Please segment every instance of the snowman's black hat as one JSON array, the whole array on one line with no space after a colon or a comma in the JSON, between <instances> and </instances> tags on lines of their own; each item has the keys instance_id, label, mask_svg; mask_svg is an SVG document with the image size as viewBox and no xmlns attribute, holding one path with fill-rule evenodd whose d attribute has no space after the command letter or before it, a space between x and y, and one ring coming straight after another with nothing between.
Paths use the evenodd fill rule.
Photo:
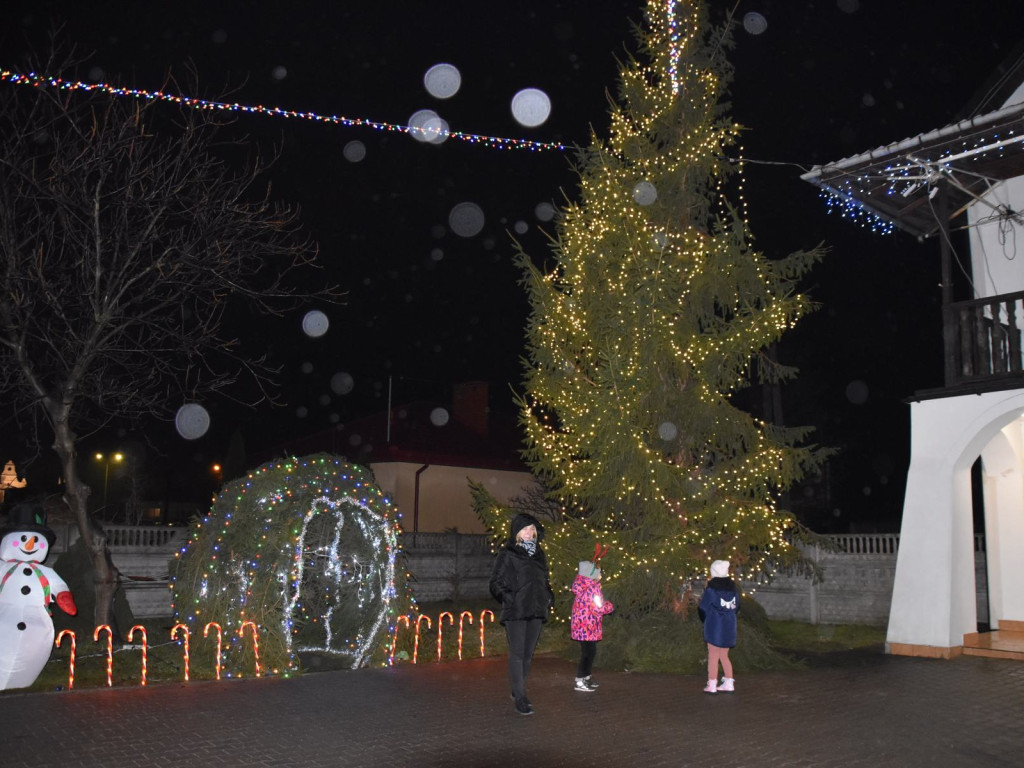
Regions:
<instances>
[{"instance_id":1,"label":"snowman's black hat","mask_svg":"<svg viewBox=\"0 0 1024 768\"><path fill-rule=\"evenodd\" d=\"M27 531L41 534L47 539L50 550L55 545L56 535L52 529L46 526L46 512L42 505L36 502L22 502L11 508L7 515L7 524L0 532L0 538L15 532Z\"/></svg>"}]
</instances>

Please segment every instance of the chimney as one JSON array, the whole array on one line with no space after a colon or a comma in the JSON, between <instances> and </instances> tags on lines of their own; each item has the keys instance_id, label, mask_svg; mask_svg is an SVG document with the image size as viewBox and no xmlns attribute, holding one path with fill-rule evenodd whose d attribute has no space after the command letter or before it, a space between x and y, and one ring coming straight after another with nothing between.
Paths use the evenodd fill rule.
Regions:
<instances>
[{"instance_id":1,"label":"chimney","mask_svg":"<svg viewBox=\"0 0 1024 768\"><path fill-rule=\"evenodd\" d=\"M488 436L488 382L482 381L457 383L453 388L453 417L455 421L481 436Z\"/></svg>"}]
</instances>

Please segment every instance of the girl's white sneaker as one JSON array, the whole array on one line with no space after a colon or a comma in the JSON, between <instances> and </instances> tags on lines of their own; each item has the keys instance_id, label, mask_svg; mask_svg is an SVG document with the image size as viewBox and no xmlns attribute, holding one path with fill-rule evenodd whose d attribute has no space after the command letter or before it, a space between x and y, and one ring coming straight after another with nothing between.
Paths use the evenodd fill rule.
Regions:
<instances>
[{"instance_id":1,"label":"girl's white sneaker","mask_svg":"<svg viewBox=\"0 0 1024 768\"><path fill-rule=\"evenodd\" d=\"M721 682L716 689L720 692L735 692L734 683L734 679L732 678L723 677Z\"/></svg>"},{"instance_id":2,"label":"girl's white sneaker","mask_svg":"<svg viewBox=\"0 0 1024 768\"><path fill-rule=\"evenodd\" d=\"M707 684L703 690L707 693L713 694L716 693L717 687L717 681L712 679L707 681Z\"/></svg>"}]
</instances>

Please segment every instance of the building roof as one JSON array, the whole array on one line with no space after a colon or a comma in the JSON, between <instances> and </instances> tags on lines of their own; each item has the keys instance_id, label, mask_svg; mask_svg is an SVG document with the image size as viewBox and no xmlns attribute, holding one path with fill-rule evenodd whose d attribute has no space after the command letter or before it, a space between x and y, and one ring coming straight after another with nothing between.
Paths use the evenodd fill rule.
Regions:
<instances>
[{"instance_id":1,"label":"building roof","mask_svg":"<svg viewBox=\"0 0 1024 768\"><path fill-rule=\"evenodd\" d=\"M927 238L940 232L939 212L934 201L940 179L946 182L948 220L953 220L981 198L994 184L1024 174L1024 102L1009 103L1024 80L1024 41L1001 62L949 125L812 169L800 177L819 187L831 210L884 232L899 228L919 238ZM1017 211L992 211L996 215L1018 217Z\"/></svg>"},{"instance_id":2,"label":"building roof","mask_svg":"<svg viewBox=\"0 0 1024 768\"><path fill-rule=\"evenodd\" d=\"M940 231L940 221L934 198L940 181L945 181L949 196L948 219L952 220L977 201L993 186L1001 181L1024 174L1024 106L1022 102L962 120L947 126L822 166L816 166L800 178L819 187L832 210L882 230L898 227L920 238L933 236ZM1011 211L992 211L998 215L1020 215Z\"/></svg>"},{"instance_id":3,"label":"building roof","mask_svg":"<svg viewBox=\"0 0 1024 768\"><path fill-rule=\"evenodd\" d=\"M518 454L522 444L522 435L514 414L488 411L485 423L475 418L463 418L458 407L450 414L448 409L433 402L418 401L396 406L376 414L341 424L336 427L291 440L275 449L276 454L305 455L322 451L344 456L351 462L366 465L381 462L403 462L513 471L528 471Z\"/></svg>"}]
</instances>

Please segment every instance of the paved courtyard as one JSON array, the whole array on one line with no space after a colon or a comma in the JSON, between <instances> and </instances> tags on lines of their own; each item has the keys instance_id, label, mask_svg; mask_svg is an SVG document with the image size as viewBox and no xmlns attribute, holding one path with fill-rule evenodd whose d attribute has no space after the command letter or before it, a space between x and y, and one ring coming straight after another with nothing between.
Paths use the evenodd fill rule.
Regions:
<instances>
[{"instance_id":1,"label":"paved courtyard","mask_svg":"<svg viewBox=\"0 0 1024 768\"><path fill-rule=\"evenodd\" d=\"M589 694L572 691L573 665L559 658L537 658L528 687L537 714L527 717L517 715L508 696L504 658L306 675L300 678L166 684L144 687L0 695L0 767L17 768L48 766L520 766L527 768L602 766L1002 766L1024 766L1024 665L1014 661L964 657L950 662L854 653L828 665L795 672L745 674L737 669L737 694L705 695L701 677L598 671L599 691Z\"/></svg>"}]
</instances>

